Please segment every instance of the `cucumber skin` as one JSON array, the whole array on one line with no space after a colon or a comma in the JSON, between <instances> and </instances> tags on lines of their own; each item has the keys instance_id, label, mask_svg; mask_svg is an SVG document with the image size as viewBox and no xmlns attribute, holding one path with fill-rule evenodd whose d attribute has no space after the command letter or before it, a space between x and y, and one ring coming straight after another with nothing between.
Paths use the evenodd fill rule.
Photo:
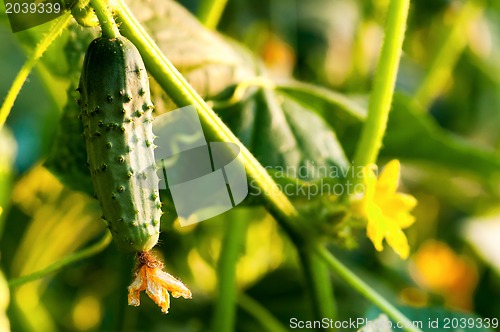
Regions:
<instances>
[{"instance_id":1,"label":"cucumber skin","mask_svg":"<svg viewBox=\"0 0 500 332\"><path fill-rule=\"evenodd\" d=\"M103 211L103 218L106 222L118 247L125 251L137 252L150 250L158 241L161 212L161 204L159 198L158 178L155 166L152 124L153 119L152 114L153 105L151 101L147 72L141 57L135 46L125 36L112 39L101 37L92 41L86 52L79 87L81 98L79 102L87 150L88 163L96 196L100 203Z\"/></svg>"}]
</instances>

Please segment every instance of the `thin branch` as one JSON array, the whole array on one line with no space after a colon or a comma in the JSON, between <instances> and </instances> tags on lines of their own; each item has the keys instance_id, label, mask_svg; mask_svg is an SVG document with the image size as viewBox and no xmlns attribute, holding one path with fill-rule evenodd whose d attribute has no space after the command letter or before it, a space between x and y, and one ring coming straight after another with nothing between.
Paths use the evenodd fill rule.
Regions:
<instances>
[{"instance_id":1,"label":"thin branch","mask_svg":"<svg viewBox=\"0 0 500 332\"><path fill-rule=\"evenodd\" d=\"M412 322L405 316L401 312L382 296L378 293L361 279L344 265L336 258L323 246L318 245L314 248L316 253L327 263L332 270L354 289L373 303L389 316L389 317L405 326L405 330L409 332L422 332L421 330L413 326Z\"/></svg>"},{"instance_id":2,"label":"thin branch","mask_svg":"<svg viewBox=\"0 0 500 332\"><path fill-rule=\"evenodd\" d=\"M308 247L299 249L299 253L301 262L306 280L306 285L309 290L310 298L311 296L314 319L320 321L324 318L335 319L336 315L336 306L330 274L329 266L313 251ZM332 328L323 330L333 330Z\"/></svg>"},{"instance_id":3,"label":"thin branch","mask_svg":"<svg viewBox=\"0 0 500 332\"><path fill-rule=\"evenodd\" d=\"M409 7L409 0L392 0L390 1L385 30L385 36L380 54L372 92L370 97L367 120L365 121L361 137L355 152L354 161L354 166L365 166L376 162L378 155L386 129L388 117L391 106L402 49L403 42L406 29L406 23Z\"/></svg>"},{"instance_id":4,"label":"thin branch","mask_svg":"<svg viewBox=\"0 0 500 332\"><path fill-rule=\"evenodd\" d=\"M209 29L216 29L217 26L221 18L225 8L228 0L202 0L199 7L198 16L199 19L202 24Z\"/></svg>"},{"instance_id":5,"label":"thin branch","mask_svg":"<svg viewBox=\"0 0 500 332\"><path fill-rule=\"evenodd\" d=\"M284 325L271 314L268 310L255 300L249 296L243 293L241 293L238 298L238 302L239 306L257 320L261 324L265 331L274 332L285 332L290 331Z\"/></svg>"},{"instance_id":6,"label":"thin branch","mask_svg":"<svg viewBox=\"0 0 500 332\"><path fill-rule=\"evenodd\" d=\"M247 227L247 221L237 217L232 220L228 221L219 259L218 268L218 298L215 303L215 310L212 324L212 331L229 332L234 330L236 311L237 294L236 273L237 263L242 251ZM233 213L239 213L237 209Z\"/></svg>"},{"instance_id":7,"label":"thin branch","mask_svg":"<svg viewBox=\"0 0 500 332\"><path fill-rule=\"evenodd\" d=\"M19 286L26 283L40 279L65 267L69 265L87 258L97 254L105 249L110 243L112 238L110 233L107 230L105 234L101 240L90 246L80 251L74 253L67 256L39 271L23 276L13 279L9 280L8 283L9 287L12 288Z\"/></svg>"}]
</instances>

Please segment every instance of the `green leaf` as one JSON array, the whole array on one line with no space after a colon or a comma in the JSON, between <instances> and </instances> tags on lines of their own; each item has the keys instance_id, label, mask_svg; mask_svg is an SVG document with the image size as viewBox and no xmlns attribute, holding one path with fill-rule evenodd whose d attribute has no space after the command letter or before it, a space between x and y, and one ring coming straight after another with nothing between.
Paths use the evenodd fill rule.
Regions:
<instances>
[{"instance_id":1,"label":"green leaf","mask_svg":"<svg viewBox=\"0 0 500 332\"><path fill-rule=\"evenodd\" d=\"M500 178L500 157L493 152L482 148L441 128L433 119L414 104L410 98L402 94L396 94L394 100L382 151L380 156L387 159L397 158L412 163L423 165L437 166L461 172L465 175L471 175L482 180L484 184L489 185ZM295 99L300 103L305 104L323 117L336 131L345 149L351 151L350 147L354 146L358 137L357 133L366 113L362 105L344 96L322 88L298 82L278 84L277 89L286 93Z\"/></svg>"},{"instance_id":2,"label":"green leaf","mask_svg":"<svg viewBox=\"0 0 500 332\"><path fill-rule=\"evenodd\" d=\"M282 82L278 82L276 86L277 90L286 94L307 108L314 111L319 115L333 128L342 144L347 155L352 156L356 147L357 139L359 137L361 129L361 123L366 119L368 98L365 96L347 96L335 91L311 84L295 81L286 81Z\"/></svg>"},{"instance_id":3,"label":"green leaf","mask_svg":"<svg viewBox=\"0 0 500 332\"><path fill-rule=\"evenodd\" d=\"M387 158L397 158L405 161L445 167L449 169L462 172L480 179L486 184L494 180L500 179L500 157L493 152L479 147L442 129L428 116L417 110L417 106L408 97L401 95L396 95L393 104L393 110L390 115L387 132L383 142L384 146L380 156Z\"/></svg>"},{"instance_id":4,"label":"green leaf","mask_svg":"<svg viewBox=\"0 0 500 332\"><path fill-rule=\"evenodd\" d=\"M301 180L316 180L321 177L315 173L318 169L329 170L336 168L345 170L349 164L342 148L333 131L321 117L286 95L267 89L258 88L251 96L230 107L214 109L239 138L250 150L262 164L272 172L278 172L286 178L297 178Z\"/></svg>"},{"instance_id":5,"label":"green leaf","mask_svg":"<svg viewBox=\"0 0 500 332\"><path fill-rule=\"evenodd\" d=\"M316 111L325 118L332 118L338 121L345 122L354 122L365 121L367 111L366 106L357 101L338 92L314 85L297 81L286 81L277 83L278 90L287 94L295 99L302 104L307 105Z\"/></svg>"},{"instance_id":6,"label":"green leaf","mask_svg":"<svg viewBox=\"0 0 500 332\"><path fill-rule=\"evenodd\" d=\"M176 67L202 97L212 97L219 94L229 86L240 82L255 75L255 61L246 50L242 50L231 41L214 31L207 29L187 10L175 1L153 0L127 1L127 4L136 17L143 25L165 55Z\"/></svg>"},{"instance_id":7,"label":"green leaf","mask_svg":"<svg viewBox=\"0 0 500 332\"><path fill-rule=\"evenodd\" d=\"M329 194L338 194L334 186L342 181L348 169L349 164L341 146L337 139L335 134L322 118L288 96L269 89L258 88L234 105L213 108L222 119L249 149L275 179L278 183L281 190L291 197L309 199L326 193L326 187ZM257 188L250 182L250 189L251 193L245 203L250 204L261 202L252 198L260 194L251 190ZM162 131L161 127L164 122L153 122L154 132ZM162 196L162 202L170 202L168 190ZM233 90L223 93L222 100L226 100ZM170 207L169 211L174 209L167 203L164 207ZM228 105L224 102L215 104ZM209 142L211 137L205 137Z\"/></svg>"}]
</instances>

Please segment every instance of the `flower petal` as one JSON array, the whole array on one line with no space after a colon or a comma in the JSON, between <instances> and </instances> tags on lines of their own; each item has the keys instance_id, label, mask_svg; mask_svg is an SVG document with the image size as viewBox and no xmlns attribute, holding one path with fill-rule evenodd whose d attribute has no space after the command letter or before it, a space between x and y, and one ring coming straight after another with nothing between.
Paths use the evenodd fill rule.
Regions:
<instances>
[{"instance_id":1,"label":"flower petal","mask_svg":"<svg viewBox=\"0 0 500 332\"><path fill-rule=\"evenodd\" d=\"M413 196L408 194L400 193L396 193L393 197L393 205L399 209L406 210L408 211L411 210L416 206L418 202L416 198Z\"/></svg>"},{"instance_id":2,"label":"flower petal","mask_svg":"<svg viewBox=\"0 0 500 332\"><path fill-rule=\"evenodd\" d=\"M415 222L415 218L411 215L410 211L416 206L417 200L411 195L396 192L399 183L400 175L400 164L398 160L392 160L385 167L377 179L372 169L368 167L364 168L365 193L361 201L352 200L353 213L365 218L367 221L367 236L372 242L376 250L382 251L384 238L400 257L404 259L408 257L410 250L407 239L402 229L409 227Z\"/></svg>"},{"instance_id":3,"label":"flower petal","mask_svg":"<svg viewBox=\"0 0 500 332\"><path fill-rule=\"evenodd\" d=\"M129 305L137 306L140 305L140 291L145 290L147 295L160 307L163 313L167 313L170 305L170 297L169 290L175 298L182 296L187 299L191 298L191 291L181 282L162 270L163 264L154 255L149 252L142 252L138 254L138 268L134 280L127 290L129 290L128 299Z\"/></svg>"},{"instance_id":4,"label":"flower petal","mask_svg":"<svg viewBox=\"0 0 500 332\"><path fill-rule=\"evenodd\" d=\"M379 208L374 204L370 209L368 216L367 232L367 236L371 241L377 251L383 251L383 244L382 244L385 234L385 226L382 214Z\"/></svg>"},{"instance_id":5,"label":"flower petal","mask_svg":"<svg viewBox=\"0 0 500 332\"><path fill-rule=\"evenodd\" d=\"M158 269L156 268L152 268L146 267L147 279L147 285L146 292L149 297L160 307L163 313L168 313L170 303L170 299L169 294L167 290L164 286L164 284L161 279L157 277L157 273Z\"/></svg>"},{"instance_id":6,"label":"flower petal","mask_svg":"<svg viewBox=\"0 0 500 332\"><path fill-rule=\"evenodd\" d=\"M386 240L396 253L403 259L408 258L410 250L407 239L403 231L399 228L393 225L390 229L386 234Z\"/></svg>"},{"instance_id":7,"label":"flower petal","mask_svg":"<svg viewBox=\"0 0 500 332\"><path fill-rule=\"evenodd\" d=\"M378 178L376 190L380 193L384 193L388 194L395 193L399 185L400 175L400 164L399 160L395 159L386 164Z\"/></svg>"},{"instance_id":8,"label":"flower petal","mask_svg":"<svg viewBox=\"0 0 500 332\"><path fill-rule=\"evenodd\" d=\"M409 213L401 213L395 221L396 221L401 229L405 229L411 226L415 221L416 220L414 216Z\"/></svg>"},{"instance_id":9,"label":"flower petal","mask_svg":"<svg viewBox=\"0 0 500 332\"><path fill-rule=\"evenodd\" d=\"M160 280L163 286L166 289L171 292L173 297L177 298L181 296L186 299L190 299L192 294L190 290L181 282L168 273L158 269L154 271L156 279Z\"/></svg>"},{"instance_id":10,"label":"flower petal","mask_svg":"<svg viewBox=\"0 0 500 332\"><path fill-rule=\"evenodd\" d=\"M128 288L128 304L134 306L139 306L140 304L140 292L146 289L146 280L145 271L142 266L137 273L136 272L135 278L131 285Z\"/></svg>"},{"instance_id":11,"label":"flower petal","mask_svg":"<svg viewBox=\"0 0 500 332\"><path fill-rule=\"evenodd\" d=\"M415 219L409 212L417 203L416 199L413 196L399 193L397 193L390 197L386 197L383 201L377 200L376 204L377 203L384 213L387 218L392 219L394 223L398 225L402 228L406 228L410 226L414 223Z\"/></svg>"}]
</instances>

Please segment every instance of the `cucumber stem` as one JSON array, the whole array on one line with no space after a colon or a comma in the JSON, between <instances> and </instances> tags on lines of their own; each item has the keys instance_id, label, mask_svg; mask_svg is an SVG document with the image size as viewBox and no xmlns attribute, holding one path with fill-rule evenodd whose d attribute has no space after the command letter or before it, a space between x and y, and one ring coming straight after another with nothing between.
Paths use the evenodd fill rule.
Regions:
<instances>
[{"instance_id":1,"label":"cucumber stem","mask_svg":"<svg viewBox=\"0 0 500 332\"><path fill-rule=\"evenodd\" d=\"M108 1L104 0L91 0L90 2L96 14L101 25L102 32L102 36L107 38L112 39L119 37L120 33L111 13L109 6Z\"/></svg>"}]
</instances>

